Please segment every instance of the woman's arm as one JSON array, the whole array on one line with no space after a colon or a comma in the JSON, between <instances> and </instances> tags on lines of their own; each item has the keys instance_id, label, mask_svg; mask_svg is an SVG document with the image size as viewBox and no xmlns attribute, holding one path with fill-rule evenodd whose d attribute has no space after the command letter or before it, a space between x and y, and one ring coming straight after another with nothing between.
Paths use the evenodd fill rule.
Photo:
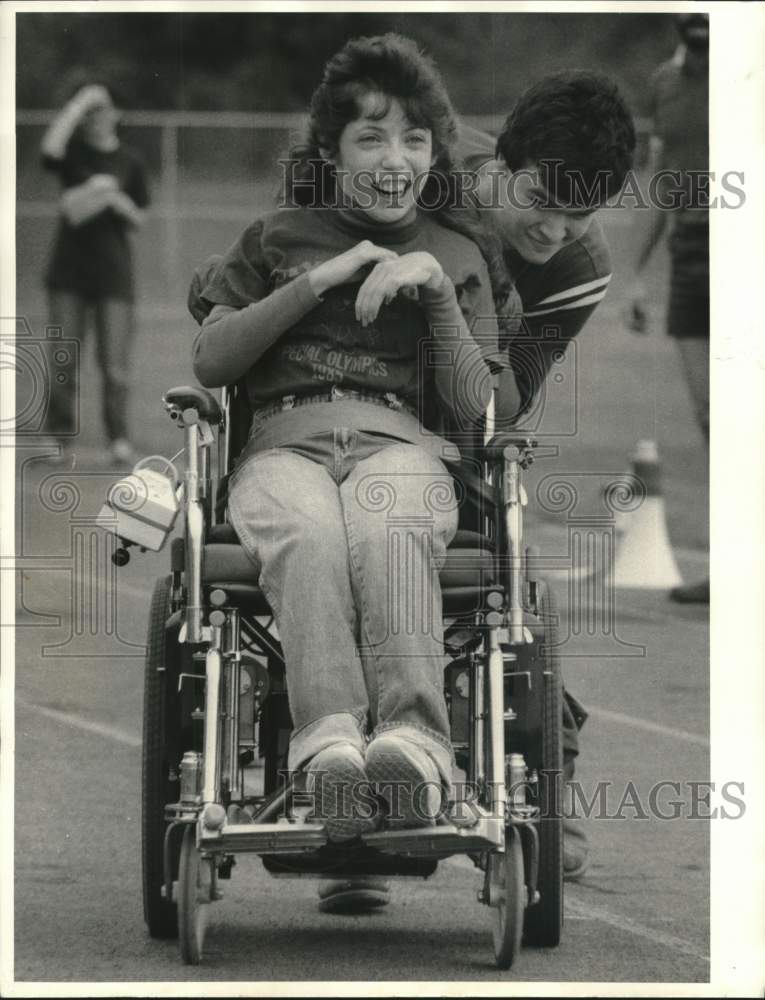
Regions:
<instances>
[{"instance_id":1,"label":"woman's arm","mask_svg":"<svg viewBox=\"0 0 765 1000\"><path fill-rule=\"evenodd\" d=\"M321 301L312 290L309 273L305 273L267 296L240 309L218 304L212 310L203 323L193 348L193 368L195 376L203 386L210 388L232 384L245 375L257 361L279 338L283 333L301 319Z\"/></svg>"},{"instance_id":2,"label":"woman's arm","mask_svg":"<svg viewBox=\"0 0 765 1000\"><path fill-rule=\"evenodd\" d=\"M241 378L278 339L285 332L319 304L322 294L330 288L349 281L364 267L377 261L397 257L393 252L364 241L348 251L318 265L291 282L241 308L217 304L204 321L194 346L193 362L195 374L203 386L214 387L231 384ZM265 290L266 283L251 265L247 265L246 282L249 288ZM251 255L244 249L237 260ZM225 261L218 267L225 271Z\"/></svg>"},{"instance_id":3,"label":"woman's arm","mask_svg":"<svg viewBox=\"0 0 765 1000\"><path fill-rule=\"evenodd\" d=\"M485 412L492 393L493 376L460 308L453 283L433 256L426 252L413 252L377 265L359 290L356 302L356 315L364 325L373 322L383 304L391 301L402 287L417 285L434 342L443 351L437 352L434 367L436 389L443 403L460 424L477 421ZM497 337L496 320L489 292L485 312L477 313L475 317L482 321L482 334ZM488 289L488 274L480 286Z\"/></svg>"},{"instance_id":4,"label":"woman's arm","mask_svg":"<svg viewBox=\"0 0 765 1000\"><path fill-rule=\"evenodd\" d=\"M41 142L41 152L43 156L55 160L62 160L65 155L67 145L73 133L86 113L92 108L104 103L108 103L110 99L108 93L102 85L90 85L80 89L56 116L46 131Z\"/></svg>"},{"instance_id":5,"label":"woman's arm","mask_svg":"<svg viewBox=\"0 0 765 1000\"><path fill-rule=\"evenodd\" d=\"M460 308L454 286L450 278L445 274L441 283L435 290L424 286L420 289L421 300L425 309L435 345L444 351L444 363L435 366L435 383L439 396L449 412L457 418L459 426L477 421L485 413L492 395L494 378ZM481 316L483 333L489 334L488 326L493 323L496 337L496 322L491 307L485 316Z\"/></svg>"}]
</instances>

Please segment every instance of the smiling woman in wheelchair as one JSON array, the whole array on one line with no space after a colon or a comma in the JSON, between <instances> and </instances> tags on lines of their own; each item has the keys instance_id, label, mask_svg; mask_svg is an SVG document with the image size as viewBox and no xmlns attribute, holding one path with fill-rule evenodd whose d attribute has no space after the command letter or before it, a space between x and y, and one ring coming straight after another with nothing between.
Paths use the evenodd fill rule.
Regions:
<instances>
[{"instance_id":1,"label":"smiling woman in wheelchair","mask_svg":"<svg viewBox=\"0 0 765 1000\"><path fill-rule=\"evenodd\" d=\"M384 815L391 826L433 825L448 798L454 758L443 691L443 624L438 570L459 522L453 483L442 458L456 450L436 429L475 425L484 414L492 392L492 369L499 361L486 237L472 231L450 155L457 128L446 91L434 67L409 40L389 35L351 40L329 63L311 102L308 139L287 165L285 205L257 219L208 273L196 307L207 313L194 347L194 373L207 388L243 383L254 415L248 441L229 482L228 514L276 618L285 656L292 729L289 770L303 771L330 840L345 841L376 828ZM470 328L475 319L482 319L480 347Z\"/></svg>"}]
</instances>

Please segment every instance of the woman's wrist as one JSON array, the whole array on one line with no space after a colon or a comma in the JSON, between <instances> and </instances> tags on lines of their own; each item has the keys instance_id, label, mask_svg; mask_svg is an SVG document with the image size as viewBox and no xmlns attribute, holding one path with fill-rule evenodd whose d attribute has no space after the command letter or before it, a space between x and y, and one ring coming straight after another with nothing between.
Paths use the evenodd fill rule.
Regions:
<instances>
[{"instance_id":1,"label":"woman's wrist","mask_svg":"<svg viewBox=\"0 0 765 1000\"><path fill-rule=\"evenodd\" d=\"M420 294L422 299L425 304L441 305L445 303L451 303L452 299L456 302L456 294L453 283L447 273L442 270L438 284L432 285L430 281L420 286Z\"/></svg>"},{"instance_id":2,"label":"woman's wrist","mask_svg":"<svg viewBox=\"0 0 765 1000\"><path fill-rule=\"evenodd\" d=\"M323 295L331 286L331 282L326 263L322 263L307 272L307 277L311 290L318 300L323 296Z\"/></svg>"},{"instance_id":3,"label":"woman's wrist","mask_svg":"<svg viewBox=\"0 0 765 1000\"><path fill-rule=\"evenodd\" d=\"M431 277L425 282L424 287L430 291L438 291L443 284L446 276L444 271L440 264L434 259L434 265Z\"/></svg>"}]
</instances>

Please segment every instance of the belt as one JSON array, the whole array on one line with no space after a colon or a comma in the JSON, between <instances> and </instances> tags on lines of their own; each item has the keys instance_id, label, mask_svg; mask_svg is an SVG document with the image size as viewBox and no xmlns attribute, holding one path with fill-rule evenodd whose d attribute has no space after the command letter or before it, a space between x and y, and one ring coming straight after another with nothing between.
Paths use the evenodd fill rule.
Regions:
<instances>
[{"instance_id":1,"label":"belt","mask_svg":"<svg viewBox=\"0 0 765 1000\"><path fill-rule=\"evenodd\" d=\"M254 409L254 415L262 419L267 418L278 413L287 411L299 406L322 402L332 402L349 399L385 406L395 411L404 411L416 417L417 413L413 407L399 398L395 393L376 394L344 389L333 386L330 390L322 393L307 395L288 395L274 402Z\"/></svg>"}]
</instances>

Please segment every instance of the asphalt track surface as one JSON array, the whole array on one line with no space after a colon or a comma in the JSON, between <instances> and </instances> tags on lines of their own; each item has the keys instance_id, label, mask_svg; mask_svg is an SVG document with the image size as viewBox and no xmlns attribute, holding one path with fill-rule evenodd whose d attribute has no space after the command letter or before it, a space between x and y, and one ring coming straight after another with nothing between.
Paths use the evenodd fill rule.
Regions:
<instances>
[{"instance_id":1,"label":"asphalt track surface","mask_svg":"<svg viewBox=\"0 0 765 1000\"><path fill-rule=\"evenodd\" d=\"M460 859L448 860L429 881L396 881L392 905L368 917L321 916L316 907L316 881L271 879L256 858L241 858L212 913L204 966L190 970L181 965L175 943L150 941L143 925L140 882L140 743L143 641L151 585L168 568L165 553L136 555L114 580L86 530L85 560L73 565L70 540L87 524L114 474L102 460L97 399L92 389L82 399L82 432L74 461L64 468L47 465L33 442L21 453L17 497L21 562L16 659L15 978L19 983L353 981L501 981L493 963L490 911L476 902L479 875ZM616 591L614 630L572 637L563 651L566 683L590 711L577 776L588 799L599 782L608 784L607 814L617 813L627 787L647 811L650 789L661 781L680 783L680 795L661 794L661 809L677 796L687 817L691 783L709 776L709 668L707 608L671 606L661 589ZM638 818L639 809L625 805L619 815L585 820L592 847L592 865L580 882L566 886L564 942L555 950L524 950L504 982L701 983L709 979L709 822L703 819ZM637 437L658 437L664 458L666 511L680 568L687 581L706 575L704 457L671 348L661 337L639 343L616 331L616 304L607 301L580 342L577 432L560 445L557 458L540 461L529 481L529 536L542 545L568 629L567 552L569 525L564 518L537 509L535 488L549 471L584 470L598 474L581 492L591 510L598 502L601 474L624 471ZM142 318L142 378L133 403L139 448L171 455L180 445L157 404L162 389L187 377L191 326L147 313ZM116 586L116 626L102 598ZM67 499L56 483L75 480L77 497ZM86 384L96 377L87 361Z\"/></svg>"}]
</instances>

